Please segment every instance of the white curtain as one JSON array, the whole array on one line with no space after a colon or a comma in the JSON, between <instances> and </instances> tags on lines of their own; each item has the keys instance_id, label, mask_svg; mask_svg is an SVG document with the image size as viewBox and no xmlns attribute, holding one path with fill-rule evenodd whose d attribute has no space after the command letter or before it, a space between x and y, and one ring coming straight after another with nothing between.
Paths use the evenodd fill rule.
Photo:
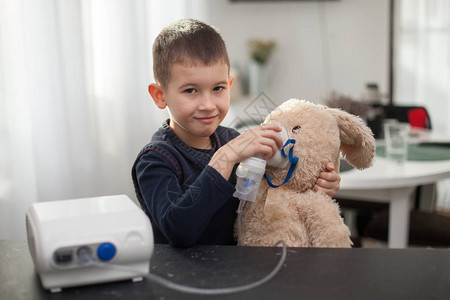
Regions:
<instances>
[{"instance_id":1,"label":"white curtain","mask_svg":"<svg viewBox=\"0 0 450 300\"><path fill-rule=\"evenodd\" d=\"M32 202L47 201L115 194L126 194L135 199L130 173L131 166L140 148L145 145L166 116L165 112L157 109L148 96L147 87L153 80L151 50L153 40L162 28L171 21L186 17L204 19L205 5L202 0L185 1L181 0L160 1L140 0L0 0L0 239L25 239L25 212Z\"/></svg>"},{"instance_id":2,"label":"white curtain","mask_svg":"<svg viewBox=\"0 0 450 300\"><path fill-rule=\"evenodd\" d=\"M446 0L395 0L395 49L394 66L395 74L394 101L398 104L415 104L425 106L429 112L432 124L434 130L450 137L450 1ZM437 204L438 208L450 210L450 180L445 180L438 184Z\"/></svg>"}]
</instances>

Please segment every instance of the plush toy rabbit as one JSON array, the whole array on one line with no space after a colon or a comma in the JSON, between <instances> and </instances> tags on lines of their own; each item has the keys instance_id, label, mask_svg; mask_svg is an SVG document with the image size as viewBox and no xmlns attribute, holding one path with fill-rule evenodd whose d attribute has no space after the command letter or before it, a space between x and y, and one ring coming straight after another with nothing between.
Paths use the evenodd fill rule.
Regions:
<instances>
[{"instance_id":1,"label":"plush toy rabbit","mask_svg":"<svg viewBox=\"0 0 450 300\"><path fill-rule=\"evenodd\" d=\"M340 215L340 210L336 202L323 192L314 192L313 188L320 172L324 170L326 163L332 161L339 170L340 152L350 164L359 169L364 169L371 165L375 151L375 141L371 131L360 118L339 109L335 109L302 100L291 99L279 106L266 118L265 123L276 123L285 128L289 138L295 140L291 154L299 159L290 179L282 186L275 188L269 187L267 179L263 179L255 203L249 202L244 210L243 214L239 216L235 228L239 245L270 246L283 239L289 247L351 247L350 232ZM282 168L267 166L266 173L273 184L281 184L285 179L289 168Z\"/></svg>"}]
</instances>

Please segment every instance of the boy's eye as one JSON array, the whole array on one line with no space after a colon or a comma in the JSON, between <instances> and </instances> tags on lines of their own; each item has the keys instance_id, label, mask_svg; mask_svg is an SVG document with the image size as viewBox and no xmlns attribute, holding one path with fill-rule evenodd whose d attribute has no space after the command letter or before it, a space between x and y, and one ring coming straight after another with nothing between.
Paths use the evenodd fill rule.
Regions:
<instances>
[{"instance_id":1,"label":"boy's eye","mask_svg":"<svg viewBox=\"0 0 450 300\"><path fill-rule=\"evenodd\" d=\"M214 88L213 91L218 92L222 91L224 88L225 87L219 86L218 86Z\"/></svg>"},{"instance_id":2,"label":"boy's eye","mask_svg":"<svg viewBox=\"0 0 450 300\"><path fill-rule=\"evenodd\" d=\"M188 94L191 94L195 93L196 90L194 88L190 88L183 91Z\"/></svg>"}]
</instances>

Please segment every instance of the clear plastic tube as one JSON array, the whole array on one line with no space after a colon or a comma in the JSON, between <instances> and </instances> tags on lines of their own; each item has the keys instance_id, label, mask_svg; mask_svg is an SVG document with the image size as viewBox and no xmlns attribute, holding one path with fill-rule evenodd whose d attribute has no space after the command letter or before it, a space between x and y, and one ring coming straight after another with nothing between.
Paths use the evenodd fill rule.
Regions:
<instances>
[{"instance_id":1,"label":"clear plastic tube","mask_svg":"<svg viewBox=\"0 0 450 300\"><path fill-rule=\"evenodd\" d=\"M242 198L239 203L238 209L237 209L236 213L240 215L242 214L246 205L247 201L246 200L242 200Z\"/></svg>"},{"instance_id":2,"label":"clear plastic tube","mask_svg":"<svg viewBox=\"0 0 450 300\"><path fill-rule=\"evenodd\" d=\"M251 289L261 285L270 280L278 273L286 259L287 251L285 242L280 239L274 246L282 245L282 250L281 257L274 269L267 275L261 279L249 284L239 286L223 288L215 288L209 289L192 287L179 284L170 281L157 275L149 273L147 274L142 274L137 272L132 269L118 265L99 262L94 259L91 252L87 251L79 251L78 255L81 261L88 265L96 266L102 268L106 268L129 273L133 273L143 277L146 277L155 282L170 289L185 293L205 295L215 295L236 293Z\"/></svg>"}]
</instances>

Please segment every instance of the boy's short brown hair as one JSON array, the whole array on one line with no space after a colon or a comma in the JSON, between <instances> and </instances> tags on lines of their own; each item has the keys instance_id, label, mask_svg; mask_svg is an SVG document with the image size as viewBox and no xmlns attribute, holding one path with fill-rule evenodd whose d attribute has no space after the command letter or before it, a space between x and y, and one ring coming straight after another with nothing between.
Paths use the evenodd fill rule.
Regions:
<instances>
[{"instance_id":1,"label":"boy's short brown hair","mask_svg":"<svg viewBox=\"0 0 450 300\"><path fill-rule=\"evenodd\" d=\"M225 62L230 69L230 64L225 44L218 31L206 24L197 20L189 19L183 19L170 24L162 30L155 40L153 47L153 69L155 80L163 87L167 87L171 77L170 69L173 64L178 63L191 63L202 62L204 65L209 66L218 62Z\"/></svg>"}]
</instances>

